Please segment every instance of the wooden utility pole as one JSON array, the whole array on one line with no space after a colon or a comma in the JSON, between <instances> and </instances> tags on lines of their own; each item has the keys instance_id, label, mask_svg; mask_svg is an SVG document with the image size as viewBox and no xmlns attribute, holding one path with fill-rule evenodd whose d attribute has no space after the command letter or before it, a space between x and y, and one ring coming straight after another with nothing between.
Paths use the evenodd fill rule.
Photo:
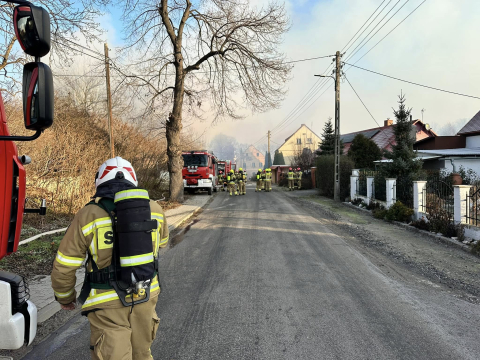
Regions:
<instances>
[{"instance_id":1,"label":"wooden utility pole","mask_svg":"<svg viewBox=\"0 0 480 360\"><path fill-rule=\"evenodd\" d=\"M340 201L340 178L339 180L340 172L340 154L341 156L340 147L340 89L341 67L341 54L339 50L336 53L335 86L335 154L334 159L335 163L334 194L334 201Z\"/></svg>"},{"instance_id":2,"label":"wooden utility pole","mask_svg":"<svg viewBox=\"0 0 480 360\"><path fill-rule=\"evenodd\" d=\"M108 45L106 42L104 45L106 76L107 101L108 124L110 136L110 140L111 156L113 158L115 157L114 150L114 138L113 134L112 115L112 105L111 96L110 81L109 60L108 49Z\"/></svg>"},{"instance_id":3,"label":"wooden utility pole","mask_svg":"<svg viewBox=\"0 0 480 360\"><path fill-rule=\"evenodd\" d=\"M266 168L268 168L273 164L270 164L271 157L270 152L270 141L271 133L269 130L267 134L268 140L268 144L267 161Z\"/></svg>"}]
</instances>

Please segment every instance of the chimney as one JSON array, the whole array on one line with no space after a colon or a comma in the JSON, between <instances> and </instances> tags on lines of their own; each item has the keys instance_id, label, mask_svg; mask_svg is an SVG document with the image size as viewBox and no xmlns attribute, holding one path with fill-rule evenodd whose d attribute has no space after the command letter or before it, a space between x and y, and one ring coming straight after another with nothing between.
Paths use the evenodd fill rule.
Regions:
<instances>
[{"instance_id":1,"label":"chimney","mask_svg":"<svg viewBox=\"0 0 480 360\"><path fill-rule=\"evenodd\" d=\"M387 127L385 126L389 126L393 125L393 120L389 119L388 119L384 121L384 126Z\"/></svg>"}]
</instances>

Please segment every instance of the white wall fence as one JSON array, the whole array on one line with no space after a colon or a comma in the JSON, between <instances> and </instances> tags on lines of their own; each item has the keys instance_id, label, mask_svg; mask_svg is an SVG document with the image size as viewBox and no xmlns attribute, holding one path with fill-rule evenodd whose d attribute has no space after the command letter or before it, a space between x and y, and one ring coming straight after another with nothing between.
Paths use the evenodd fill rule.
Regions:
<instances>
[{"instance_id":1,"label":"white wall fence","mask_svg":"<svg viewBox=\"0 0 480 360\"><path fill-rule=\"evenodd\" d=\"M360 174L360 169L353 169L350 184L350 197L352 200L360 198L367 204L373 201L381 204L388 209L396 202L396 178L386 178L386 201L380 201L375 199L374 176L366 176L367 186L367 196L359 195L358 182ZM470 203L468 199L472 185L453 185L454 195L454 208L453 219L456 224L461 224L468 225L467 213L471 219L473 214L468 214L468 210L473 211L471 208L467 209ZM427 199L424 199L426 192L427 181L413 181L413 204L414 216L416 220L426 218L425 205ZM465 230L465 235L476 240L480 239L480 227L469 225ZM478 206L480 211L480 203Z\"/></svg>"}]
</instances>

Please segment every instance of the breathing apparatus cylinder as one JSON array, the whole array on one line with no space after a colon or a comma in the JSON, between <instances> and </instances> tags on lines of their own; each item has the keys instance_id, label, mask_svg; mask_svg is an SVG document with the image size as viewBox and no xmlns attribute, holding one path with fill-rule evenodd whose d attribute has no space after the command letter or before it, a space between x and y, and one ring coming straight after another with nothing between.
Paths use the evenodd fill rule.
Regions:
<instances>
[{"instance_id":1,"label":"breathing apparatus cylinder","mask_svg":"<svg viewBox=\"0 0 480 360\"><path fill-rule=\"evenodd\" d=\"M150 200L147 191L142 189L132 189L116 193L114 201L116 207L117 221L117 245L120 268L120 280L128 285L128 292L132 292L138 296L143 296L145 293L145 288L150 286L151 281L155 274L155 262L152 239L152 232L158 228L158 224L156 220L151 220Z\"/></svg>"}]
</instances>

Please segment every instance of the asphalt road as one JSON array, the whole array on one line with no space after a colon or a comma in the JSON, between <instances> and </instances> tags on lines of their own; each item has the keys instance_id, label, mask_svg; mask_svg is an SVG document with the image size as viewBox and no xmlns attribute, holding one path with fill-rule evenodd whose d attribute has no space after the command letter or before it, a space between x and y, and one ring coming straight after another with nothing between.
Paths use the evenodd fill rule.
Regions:
<instances>
[{"instance_id":1,"label":"asphalt road","mask_svg":"<svg viewBox=\"0 0 480 360\"><path fill-rule=\"evenodd\" d=\"M311 216L307 210L292 202L281 191L256 194L250 184L246 196L231 197L221 192L190 228L176 239L179 243L162 257L160 267L162 289L157 310L161 320L159 332L152 348L154 359L455 359L480 359L480 306L456 298L453 294L422 281L394 280L348 244L345 239L331 231L319 215ZM89 359L89 327L85 318L77 316L32 350L24 359Z\"/></svg>"}]
</instances>

